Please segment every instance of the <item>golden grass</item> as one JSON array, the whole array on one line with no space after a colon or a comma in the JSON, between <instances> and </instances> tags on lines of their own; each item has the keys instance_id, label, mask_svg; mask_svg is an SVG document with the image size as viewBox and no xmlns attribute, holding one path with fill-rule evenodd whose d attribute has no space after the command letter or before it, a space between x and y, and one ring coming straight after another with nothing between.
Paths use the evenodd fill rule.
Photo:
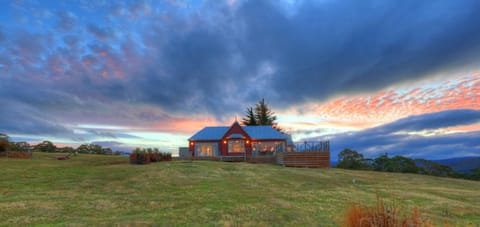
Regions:
<instances>
[{"instance_id":1,"label":"golden grass","mask_svg":"<svg viewBox=\"0 0 480 227\"><path fill-rule=\"evenodd\" d=\"M345 221L343 224L348 227L420 227L424 226L427 227L434 226L429 221L421 217L419 210L415 207L412 209L411 214L407 214L393 203L388 204L378 198L375 206L366 206L359 204L351 204L345 216Z\"/></svg>"}]
</instances>

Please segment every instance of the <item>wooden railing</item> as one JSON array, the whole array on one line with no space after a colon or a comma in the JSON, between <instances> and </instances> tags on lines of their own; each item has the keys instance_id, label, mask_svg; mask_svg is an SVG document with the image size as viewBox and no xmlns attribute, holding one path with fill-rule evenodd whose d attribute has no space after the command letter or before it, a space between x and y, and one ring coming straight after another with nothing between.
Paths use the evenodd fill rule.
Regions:
<instances>
[{"instance_id":1,"label":"wooden railing","mask_svg":"<svg viewBox=\"0 0 480 227\"><path fill-rule=\"evenodd\" d=\"M277 164L290 167L330 167L330 152L283 152L277 154Z\"/></svg>"},{"instance_id":2,"label":"wooden railing","mask_svg":"<svg viewBox=\"0 0 480 227\"><path fill-rule=\"evenodd\" d=\"M327 141L310 141L298 142L294 143L295 151L300 152L310 151L311 152L330 152L330 141L326 140Z\"/></svg>"}]
</instances>

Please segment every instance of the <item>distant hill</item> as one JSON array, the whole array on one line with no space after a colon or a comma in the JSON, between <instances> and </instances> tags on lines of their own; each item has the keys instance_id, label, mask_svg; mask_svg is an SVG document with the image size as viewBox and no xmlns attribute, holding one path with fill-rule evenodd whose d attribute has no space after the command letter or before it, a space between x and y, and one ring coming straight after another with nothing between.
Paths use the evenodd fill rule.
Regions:
<instances>
[{"instance_id":1,"label":"distant hill","mask_svg":"<svg viewBox=\"0 0 480 227\"><path fill-rule=\"evenodd\" d=\"M430 160L439 164L450 166L455 172L467 173L476 168L480 168L480 157L460 157L456 158L445 159L435 160ZM331 160L331 166L334 167L338 164L338 160ZM420 167L424 167L422 163L416 160L415 164Z\"/></svg>"},{"instance_id":2,"label":"distant hill","mask_svg":"<svg viewBox=\"0 0 480 227\"><path fill-rule=\"evenodd\" d=\"M480 168L480 157L462 157L458 158L454 158L437 160L431 160L437 163L449 166L456 172L458 172L467 173L473 169L478 168Z\"/></svg>"}]
</instances>

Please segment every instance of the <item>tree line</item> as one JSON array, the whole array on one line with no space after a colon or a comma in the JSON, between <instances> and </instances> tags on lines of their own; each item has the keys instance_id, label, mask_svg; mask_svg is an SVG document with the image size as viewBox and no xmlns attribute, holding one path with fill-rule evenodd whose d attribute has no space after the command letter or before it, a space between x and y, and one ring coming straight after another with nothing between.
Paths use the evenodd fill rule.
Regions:
<instances>
[{"instance_id":1,"label":"tree line","mask_svg":"<svg viewBox=\"0 0 480 227\"><path fill-rule=\"evenodd\" d=\"M72 153L93 154L116 155L120 155L123 153L120 151L114 151L110 148L105 148L100 145L96 144L91 144L85 143L76 148L70 147L69 146L63 147L58 147L50 141L44 141L35 145L31 145L27 142L15 142L9 141L8 135L0 133L0 152L12 151L13 152L34 152L61 153Z\"/></svg>"},{"instance_id":2,"label":"tree line","mask_svg":"<svg viewBox=\"0 0 480 227\"><path fill-rule=\"evenodd\" d=\"M336 166L338 168L362 170L369 170L387 172L412 173L422 174L445 177L464 178L462 179L480 180L480 168L477 168L468 173L455 172L450 166L444 165L425 159L413 159L401 156L388 157L388 154L384 154L374 159L365 158L361 153L347 148L340 152L338 156L338 162Z\"/></svg>"}]
</instances>

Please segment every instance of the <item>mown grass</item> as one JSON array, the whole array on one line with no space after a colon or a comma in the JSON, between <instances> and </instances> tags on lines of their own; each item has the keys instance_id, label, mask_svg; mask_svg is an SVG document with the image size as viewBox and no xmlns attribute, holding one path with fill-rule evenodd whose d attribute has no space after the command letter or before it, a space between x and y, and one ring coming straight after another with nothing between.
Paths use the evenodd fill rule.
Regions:
<instances>
[{"instance_id":1,"label":"mown grass","mask_svg":"<svg viewBox=\"0 0 480 227\"><path fill-rule=\"evenodd\" d=\"M252 225L259 226L282 225L335 226L341 224L343 217L351 203L375 204L378 196L388 202L394 202L399 209L409 213L417 206L421 216L440 226L447 222L455 226L480 226L480 182L418 175L329 169L287 168L275 165L200 161L189 162L179 161L155 163L148 165L129 165L127 157L91 155L80 155L69 160L61 161L55 159L56 154L35 153L31 160L0 159L0 225L29 225L33 224L62 225L224 225Z\"/></svg>"}]
</instances>

